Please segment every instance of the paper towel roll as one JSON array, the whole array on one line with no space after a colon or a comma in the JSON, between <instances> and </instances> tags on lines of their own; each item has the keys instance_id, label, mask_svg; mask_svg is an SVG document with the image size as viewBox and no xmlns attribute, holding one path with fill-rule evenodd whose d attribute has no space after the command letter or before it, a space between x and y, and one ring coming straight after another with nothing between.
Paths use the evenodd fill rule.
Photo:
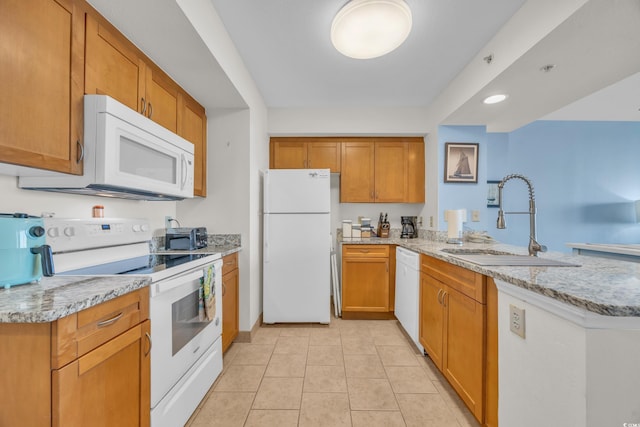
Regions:
<instances>
[{"instance_id":1,"label":"paper towel roll","mask_svg":"<svg viewBox=\"0 0 640 427\"><path fill-rule=\"evenodd\" d=\"M448 224L448 232L447 237L450 239L462 239L463 223L467 221L467 213L466 209L459 209L455 210L445 210L445 219Z\"/></svg>"}]
</instances>

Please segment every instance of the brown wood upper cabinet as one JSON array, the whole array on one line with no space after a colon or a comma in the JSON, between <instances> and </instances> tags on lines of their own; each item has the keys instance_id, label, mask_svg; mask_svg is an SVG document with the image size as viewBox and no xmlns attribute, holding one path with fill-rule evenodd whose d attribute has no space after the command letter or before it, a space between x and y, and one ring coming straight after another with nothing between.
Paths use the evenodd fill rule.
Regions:
<instances>
[{"instance_id":1,"label":"brown wood upper cabinet","mask_svg":"<svg viewBox=\"0 0 640 427\"><path fill-rule=\"evenodd\" d=\"M206 196L206 120L205 109L183 90L109 23L96 12L87 15L86 31L85 94L106 94L149 118L162 126L186 139L194 144L195 169L194 184L194 195Z\"/></svg>"},{"instance_id":2,"label":"brown wood upper cabinet","mask_svg":"<svg viewBox=\"0 0 640 427\"><path fill-rule=\"evenodd\" d=\"M204 107L184 92L179 98L178 119L178 129L177 134L194 144L194 157L195 161L194 178L194 195L205 197L207 188L207 121Z\"/></svg>"},{"instance_id":3,"label":"brown wood upper cabinet","mask_svg":"<svg viewBox=\"0 0 640 427\"><path fill-rule=\"evenodd\" d=\"M341 202L415 203L424 203L424 144L422 138L390 138L351 138L342 141L342 161L340 198Z\"/></svg>"},{"instance_id":4,"label":"brown wood upper cabinet","mask_svg":"<svg viewBox=\"0 0 640 427\"><path fill-rule=\"evenodd\" d=\"M0 92L3 97L0 108L0 162L76 174L82 174L82 163L84 60L84 34L85 26L83 2L74 0L35 0L27 2L17 1L2 2L0 49Z\"/></svg>"},{"instance_id":5,"label":"brown wood upper cabinet","mask_svg":"<svg viewBox=\"0 0 640 427\"><path fill-rule=\"evenodd\" d=\"M178 108L180 88L158 68L145 58L137 48L102 17L96 14L87 14L86 30L85 94L106 94L142 114L176 134L178 127Z\"/></svg>"},{"instance_id":6,"label":"brown wood upper cabinet","mask_svg":"<svg viewBox=\"0 0 640 427\"><path fill-rule=\"evenodd\" d=\"M340 172L341 164L340 142L334 138L304 138L282 137L272 137L270 145L270 167L274 169L300 169L304 168L323 169L327 168L334 173Z\"/></svg>"}]
</instances>

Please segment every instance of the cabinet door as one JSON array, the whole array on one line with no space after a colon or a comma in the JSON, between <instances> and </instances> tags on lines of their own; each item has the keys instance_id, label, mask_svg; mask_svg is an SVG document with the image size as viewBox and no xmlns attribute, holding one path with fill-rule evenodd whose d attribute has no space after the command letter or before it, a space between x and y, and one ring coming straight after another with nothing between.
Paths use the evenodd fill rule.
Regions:
<instances>
[{"instance_id":1,"label":"cabinet door","mask_svg":"<svg viewBox=\"0 0 640 427\"><path fill-rule=\"evenodd\" d=\"M421 273L420 292L420 312L419 339L425 350L436 366L442 371L443 355L444 308L440 301L445 287L441 282L428 275Z\"/></svg>"},{"instance_id":2,"label":"cabinet door","mask_svg":"<svg viewBox=\"0 0 640 427\"><path fill-rule=\"evenodd\" d=\"M375 142L375 202L398 203L406 202L408 185L407 165L408 151L408 144L403 142Z\"/></svg>"},{"instance_id":3,"label":"cabinet door","mask_svg":"<svg viewBox=\"0 0 640 427\"><path fill-rule=\"evenodd\" d=\"M239 331L239 315L238 311L239 293L239 271L237 268L222 276L222 283L223 322L222 329L222 344L223 352L225 352L237 336Z\"/></svg>"},{"instance_id":4,"label":"cabinet door","mask_svg":"<svg viewBox=\"0 0 640 427\"><path fill-rule=\"evenodd\" d=\"M60 369L52 371L52 423L53 427L76 426L149 426L150 404L150 362L149 321L145 321Z\"/></svg>"},{"instance_id":5,"label":"cabinet door","mask_svg":"<svg viewBox=\"0 0 640 427\"><path fill-rule=\"evenodd\" d=\"M194 157L195 161L194 180L194 195L205 197L206 193L207 169L207 136L206 132L207 120L204 108L189 96L183 93L180 97L180 106L178 112L178 134L194 144Z\"/></svg>"},{"instance_id":6,"label":"cabinet door","mask_svg":"<svg viewBox=\"0 0 640 427\"><path fill-rule=\"evenodd\" d=\"M340 190L340 200L342 203L349 202L373 202L375 196L374 191L375 151L373 141L360 141L358 142L343 142L341 149L341 167Z\"/></svg>"},{"instance_id":7,"label":"cabinet door","mask_svg":"<svg viewBox=\"0 0 640 427\"><path fill-rule=\"evenodd\" d=\"M388 258L343 258L342 269L342 311L389 312L389 262Z\"/></svg>"},{"instance_id":8,"label":"cabinet door","mask_svg":"<svg viewBox=\"0 0 640 427\"><path fill-rule=\"evenodd\" d=\"M305 142L294 140L281 140L273 139L271 143L271 168L276 169L301 169L307 167L307 150Z\"/></svg>"},{"instance_id":9,"label":"cabinet door","mask_svg":"<svg viewBox=\"0 0 640 427\"><path fill-rule=\"evenodd\" d=\"M307 142L307 167L315 169L330 169L330 171L335 173L340 172L341 145L339 142L321 141Z\"/></svg>"},{"instance_id":10,"label":"cabinet door","mask_svg":"<svg viewBox=\"0 0 640 427\"><path fill-rule=\"evenodd\" d=\"M0 161L20 165L76 174L82 174L81 149L83 125L84 43L84 12L75 0L44 0L22 1L3 1L0 16L0 27L2 31L0 38L0 92L3 98L0 109Z\"/></svg>"},{"instance_id":11,"label":"cabinet door","mask_svg":"<svg viewBox=\"0 0 640 427\"><path fill-rule=\"evenodd\" d=\"M85 93L90 94L103 94L108 95L132 109L141 112L146 109L145 88L146 66L133 47L117 30L101 19L88 14L86 34Z\"/></svg>"},{"instance_id":12,"label":"cabinet door","mask_svg":"<svg viewBox=\"0 0 640 427\"><path fill-rule=\"evenodd\" d=\"M179 86L166 76L163 72L156 68L147 66L146 77L145 91L147 103L145 115L149 118L172 132L177 133L178 123L178 115L179 95L180 91Z\"/></svg>"},{"instance_id":13,"label":"cabinet door","mask_svg":"<svg viewBox=\"0 0 640 427\"><path fill-rule=\"evenodd\" d=\"M408 203L425 203L425 169L424 146L424 141L408 142L407 174L408 176L408 185L406 201Z\"/></svg>"},{"instance_id":14,"label":"cabinet door","mask_svg":"<svg viewBox=\"0 0 640 427\"><path fill-rule=\"evenodd\" d=\"M478 420L483 420L484 406L483 400L485 349L484 321L486 306L451 288L447 287L444 301L446 316L445 335L445 346L442 372Z\"/></svg>"}]
</instances>

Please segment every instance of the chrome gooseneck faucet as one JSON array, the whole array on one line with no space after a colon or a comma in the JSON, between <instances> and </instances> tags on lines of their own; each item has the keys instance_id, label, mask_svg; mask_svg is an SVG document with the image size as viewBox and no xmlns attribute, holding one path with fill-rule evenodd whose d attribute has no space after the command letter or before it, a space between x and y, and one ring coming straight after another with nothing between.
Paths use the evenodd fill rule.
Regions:
<instances>
[{"instance_id":1,"label":"chrome gooseneck faucet","mask_svg":"<svg viewBox=\"0 0 640 427\"><path fill-rule=\"evenodd\" d=\"M531 181L525 176L518 174L510 174L503 178L498 185L499 197L499 208L497 222L497 229L505 229L506 227L504 216L506 214L529 214L530 218L530 232L528 250L530 256L537 256L538 252L547 252L547 247L538 243L536 239L536 212L534 190ZM504 212L502 208L503 199L502 194L503 188L506 182L515 178L523 180L527 184L529 192L529 212Z\"/></svg>"}]
</instances>

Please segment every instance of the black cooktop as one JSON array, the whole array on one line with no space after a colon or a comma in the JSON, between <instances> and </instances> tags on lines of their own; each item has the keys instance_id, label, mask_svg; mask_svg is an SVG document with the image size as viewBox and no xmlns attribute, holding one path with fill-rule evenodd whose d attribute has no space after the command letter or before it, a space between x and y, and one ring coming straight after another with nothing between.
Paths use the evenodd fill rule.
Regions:
<instances>
[{"instance_id":1,"label":"black cooktop","mask_svg":"<svg viewBox=\"0 0 640 427\"><path fill-rule=\"evenodd\" d=\"M144 256L77 269L60 273L61 275L146 275L158 272L209 256L209 254L153 254Z\"/></svg>"}]
</instances>

